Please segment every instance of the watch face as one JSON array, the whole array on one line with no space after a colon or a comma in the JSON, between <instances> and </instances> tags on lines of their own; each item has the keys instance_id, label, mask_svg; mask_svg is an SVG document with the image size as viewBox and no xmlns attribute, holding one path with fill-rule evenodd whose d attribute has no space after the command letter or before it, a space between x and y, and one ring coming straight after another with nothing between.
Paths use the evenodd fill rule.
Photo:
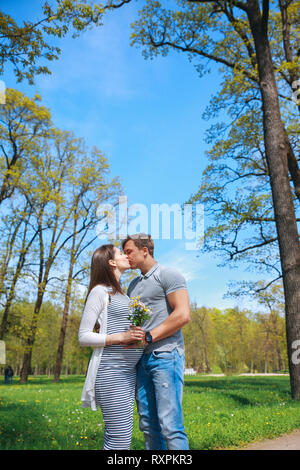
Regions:
<instances>
[{"instance_id":1,"label":"watch face","mask_svg":"<svg viewBox=\"0 0 300 470\"><path fill-rule=\"evenodd\" d=\"M150 333L148 331L146 334L146 341L149 343L151 343L152 339L152 337Z\"/></svg>"}]
</instances>

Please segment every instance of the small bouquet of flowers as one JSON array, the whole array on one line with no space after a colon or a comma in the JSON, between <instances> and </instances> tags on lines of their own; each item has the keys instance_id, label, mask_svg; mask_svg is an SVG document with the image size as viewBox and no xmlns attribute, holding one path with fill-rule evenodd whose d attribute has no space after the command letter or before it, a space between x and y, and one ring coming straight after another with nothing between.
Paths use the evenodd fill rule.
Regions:
<instances>
[{"instance_id":1,"label":"small bouquet of flowers","mask_svg":"<svg viewBox=\"0 0 300 470\"><path fill-rule=\"evenodd\" d=\"M128 318L134 326L142 326L143 322L146 320L150 319L151 308L146 306L143 302L140 301L140 296L137 296L132 298L129 303L129 309L130 313L128 317ZM138 341L138 345L142 342Z\"/></svg>"}]
</instances>

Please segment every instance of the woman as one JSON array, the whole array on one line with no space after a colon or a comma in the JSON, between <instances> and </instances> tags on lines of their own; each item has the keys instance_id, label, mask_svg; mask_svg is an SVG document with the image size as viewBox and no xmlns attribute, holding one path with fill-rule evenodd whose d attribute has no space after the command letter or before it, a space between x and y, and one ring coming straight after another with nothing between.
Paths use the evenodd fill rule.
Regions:
<instances>
[{"instance_id":1,"label":"woman","mask_svg":"<svg viewBox=\"0 0 300 470\"><path fill-rule=\"evenodd\" d=\"M130 449L133 423L133 411L135 395L136 373L136 365L142 354L143 349L125 349L124 345L144 339L144 333L141 327L131 327L128 319L129 311L129 299L122 291L120 284L120 278L123 272L131 267L126 256L116 247L110 244L102 246L95 251L92 258L91 267L90 282L85 306L79 330L79 342L81 346L91 346L95 348L90 361L82 394L83 407L89 406L95 411L100 406L105 424L104 441L103 450L111 450ZM100 333L93 331L96 322L100 323Z\"/></svg>"}]
</instances>

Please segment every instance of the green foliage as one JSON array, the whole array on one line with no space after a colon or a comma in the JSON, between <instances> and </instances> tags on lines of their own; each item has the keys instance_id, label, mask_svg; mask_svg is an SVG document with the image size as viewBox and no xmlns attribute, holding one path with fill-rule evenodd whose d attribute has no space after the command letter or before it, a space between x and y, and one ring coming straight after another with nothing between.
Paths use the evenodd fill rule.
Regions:
<instances>
[{"instance_id":1,"label":"green foliage","mask_svg":"<svg viewBox=\"0 0 300 470\"><path fill-rule=\"evenodd\" d=\"M191 321L183 327L186 350L186 361L187 367L192 367L199 372L222 372L228 374L250 372L270 372L288 369L285 323L283 312L283 306L277 307L273 306L269 312L265 310L265 304L262 310L254 313L247 310L240 310L238 307L222 311L214 308L199 307L191 305Z\"/></svg>"},{"instance_id":2,"label":"green foliage","mask_svg":"<svg viewBox=\"0 0 300 470\"><path fill-rule=\"evenodd\" d=\"M97 245L98 205L103 202L115 203L120 192L119 177L110 177L109 164L104 154L96 147L88 149L83 139L75 137L73 133L55 128L51 120L50 112L39 103L40 97L36 95L32 100L17 90L7 89L8 102L0 111L0 147L2 151L0 162L2 169L1 208L0 229L6 241L0 248L0 295L4 308L1 320L1 338L15 334L18 339L17 350L22 347L28 356L34 352L35 337L39 338L42 333L38 331L39 316L45 299L49 299L55 292L60 298L60 308L64 313L64 322L68 315L69 299L72 294L72 283L86 282L87 275L86 252ZM23 318L12 315L12 307L17 305L16 297L27 301L29 305ZM49 342L57 347L58 334L55 327ZM48 355L47 360L51 362L53 358ZM86 357L79 352L79 357Z\"/></svg>"},{"instance_id":3,"label":"green foliage","mask_svg":"<svg viewBox=\"0 0 300 470\"><path fill-rule=\"evenodd\" d=\"M252 312L236 308L221 310L215 308L197 307L194 303L191 307L191 321L183 327L186 355L186 367L192 367L199 372L232 374L247 372L275 372L288 369L285 323L283 315L283 306L279 306L277 298L275 303L270 304L271 310L266 310L266 303L262 303L262 310ZM56 297L43 303L37 323L37 329L32 354L32 373L38 373L53 374L64 301L62 293L57 292ZM63 373L85 373L92 349L80 347L78 343L78 331L84 304L85 292L77 290L75 283L72 288L68 327L66 333L63 361ZM7 362L19 373L26 341L31 332L31 324L34 311L34 304L27 301L17 301L11 306L6 336ZM142 323L145 319L143 310L142 316L136 324ZM268 298L268 302L273 301Z\"/></svg>"},{"instance_id":4,"label":"green foliage","mask_svg":"<svg viewBox=\"0 0 300 470\"><path fill-rule=\"evenodd\" d=\"M39 159L39 140L43 137L49 136L51 125L51 118L49 110L40 103L41 97L37 94L31 99L18 90L8 88L6 91L6 105L0 107L0 146L1 150L0 157L1 182L0 203L5 199L11 196L18 185L21 181L24 174L28 168L28 163L34 151L38 166Z\"/></svg>"},{"instance_id":5,"label":"green foliage","mask_svg":"<svg viewBox=\"0 0 300 470\"><path fill-rule=\"evenodd\" d=\"M219 68L222 78L202 117L214 121L206 135L206 141L212 147L206 153L209 162L203 173L199 187L187 202L199 202L205 205L206 225L203 249L214 253L222 265L244 262L253 269L277 280L281 277L281 271L270 181L265 149L261 94L254 40L246 12L240 8L241 2L192 2L181 0L168 4L154 0L147 0L132 27L132 45L140 47L145 58L153 58L160 54L164 56L173 51L185 53L200 75L210 72L210 64ZM299 108L292 99L294 81L298 80L300 71L299 46L299 0L284 3L283 13L275 3L270 3L268 34L279 98L281 115L291 147L289 158L294 162L298 159L299 137ZM294 205L297 216L299 211L299 194L296 182L293 178ZM248 290L253 293L257 287L253 283ZM221 122L225 113L227 122Z\"/></svg>"},{"instance_id":6,"label":"green foliage","mask_svg":"<svg viewBox=\"0 0 300 470\"><path fill-rule=\"evenodd\" d=\"M18 25L12 17L0 10L0 31L1 35L0 54L0 76L4 73L6 63L10 63L19 82L25 79L33 85L35 76L41 74L52 74L47 66L39 64L43 60L52 61L58 59L61 51L59 47L49 44L56 38L62 38L71 30L73 38L79 35L87 29L94 25L102 25L101 21L104 11L109 7L102 7L99 5L94 5L94 1L62 0L56 0L50 4L46 1L42 2L39 21L23 21L23 25Z\"/></svg>"}]
</instances>

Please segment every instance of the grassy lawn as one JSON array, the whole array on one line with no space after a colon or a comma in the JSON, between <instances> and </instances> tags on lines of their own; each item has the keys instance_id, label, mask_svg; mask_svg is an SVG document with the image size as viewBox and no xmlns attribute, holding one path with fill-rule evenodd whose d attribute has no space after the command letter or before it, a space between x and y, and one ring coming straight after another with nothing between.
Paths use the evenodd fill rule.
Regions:
<instances>
[{"instance_id":1,"label":"grassy lawn","mask_svg":"<svg viewBox=\"0 0 300 470\"><path fill-rule=\"evenodd\" d=\"M191 449L208 449L241 447L250 442L276 436L300 427L300 402L291 401L290 394L289 377L237 377L216 377L194 376L185 378L185 386L183 402L184 419ZM97 450L102 448L104 427L100 411L94 413L89 409L82 409L80 399L84 378L80 376L62 377L60 384L53 384L51 378L40 376L30 378L27 385L20 385L17 378L12 385L5 385L3 378L0 387L0 449L63 449L67 450L80 449L90 449ZM143 435L138 428L138 417L135 409L132 449L144 449Z\"/></svg>"}]
</instances>

